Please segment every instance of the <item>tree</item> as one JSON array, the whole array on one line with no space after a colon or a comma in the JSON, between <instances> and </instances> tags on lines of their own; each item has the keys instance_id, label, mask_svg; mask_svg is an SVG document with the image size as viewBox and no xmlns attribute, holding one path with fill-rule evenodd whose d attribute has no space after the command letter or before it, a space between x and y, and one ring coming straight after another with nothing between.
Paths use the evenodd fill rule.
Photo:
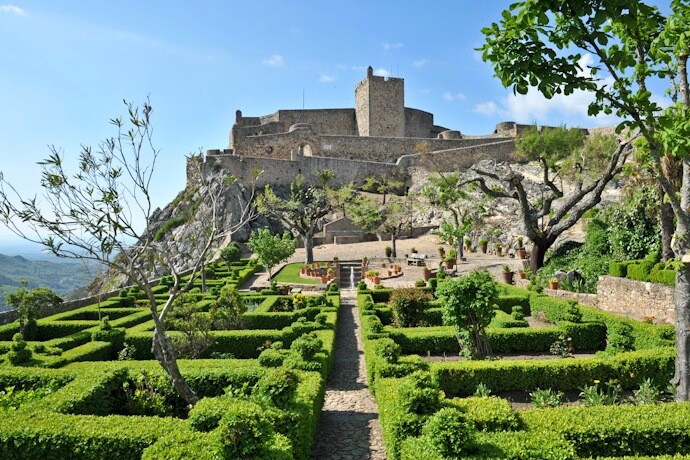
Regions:
<instances>
[{"instance_id":1,"label":"tree","mask_svg":"<svg viewBox=\"0 0 690 460\"><path fill-rule=\"evenodd\" d=\"M29 282L22 280L20 289L11 293L6 296L7 305L17 309L19 318L20 328L20 334L24 340L34 340L36 331L36 321L41 315L46 308L55 307L62 303L62 299L55 294L52 290L45 288L35 288L29 291L26 288Z\"/></svg>"},{"instance_id":2,"label":"tree","mask_svg":"<svg viewBox=\"0 0 690 460\"><path fill-rule=\"evenodd\" d=\"M272 235L269 229L263 228L252 232L248 242L248 246L253 253L257 255L258 261L267 271L271 280L272 276L272 269L278 264L288 259L295 251L296 241L289 232L285 232L281 235Z\"/></svg>"},{"instance_id":3,"label":"tree","mask_svg":"<svg viewBox=\"0 0 690 460\"><path fill-rule=\"evenodd\" d=\"M317 188L304 186L304 177L300 174L291 184L286 198L279 197L268 183L265 188L264 194L257 199L257 208L260 212L278 219L302 237L305 249L305 263L313 263L313 237L321 219L329 213L331 208L326 192Z\"/></svg>"},{"instance_id":4,"label":"tree","mask_svg":"<svg viewBox=\"0 0 690 460\"><path fill-rule=\"evenodd\" d=\"M414 221L414 204L409 197L390 199L386 204L380 204L370 198L364 197L360 197L357 201L357 205L352 207L353 223L361 228L366 233L375 233L380 232L390 234L391 240L391 257L397 257L397 240L403 232L412 228Z\"/></svg>"},{"instance_id":5,"label":"tree","mask_svg":"<svg viewBox=\"0 0 690 460\"><path fill-rule=\"evenodd\" d=\"M463 186L462 176L457 172L449 174L439 173L438 177L429 177L430 184L422 189L421 194L433 205L451 213L451 220L444 219L439 227L438 234L440 238L452 245L456 246L459 257L463 257L462 247L465 237L470 231L473 225L477 225L487 213L483 201L477 201Z\"/></svg>"},{"instance_id":6,"label":"tree","mask_svg":"<svg viewBox=\"0 0 690 460\"><path fill-rule=\"evenodd\" d=\"M77 171L70 175L65 168L64 155L53 146L47 159L42 162L42 203L36 198L25 199L0 175L0 220L18 236L43 246L59 257L96 261L108 267L112 273L122 275L145 293L155 326L152 343L152 352L168 375L175 389L189 405L194 405L199 399L179 371L176 354L164 323L180 295L191 289L216 239L229 236L254 217L251 202L254 190L253 186L248 200L240 206L240 215L232 226L220 229L217 223L217 202L224 193L238 197L242 195L241 187L223 171L206 174L199 172L198 200L207 204L203 216L198 216L199 236L187 242L194 246L191 253L180 254L173 244L168 245L162 237L171 226L154 221L150 186L159 152L153 145L151 120L152 106L147 102L140 108L125 102L128 113L127 123L121 117L110 120L117 130L117 135L102 142L96 150L84 145L78 157ZM160 308L152 289L156 263L164 266L174 280L164 304ZM173 260L181 258L186 260L192 271L188 281L183 282ZM136 229L144 225L143 232Z\"/></svg>"},{"instance_id":7,"label":"tree","mask_svg":"<svg viewBox=\"0 0 690 460\"><path fill-rule=\"evenodd\" d=\"M383 199L382 204L386 205L386 198L387 194L393 192L393 191L402 189L404 185L404 181L387 175L386 173L378 177L371 176L366 178L365 183L362 187L362 190L375 193L383 194Z\"/></svg>"},{"instance_id":8,"label":"tree","mask_svg":"<svg viewBox=\"0 0 690 460\"><path fill-rule=\"evenodd\" d=\"M503 14L502 21L482 30L486 38L482 58L491 62L497 75L505 86L523 95L531 85L548 98L561 93L568 95L577 90L591 93L594 97L588 108L589 115L614 113L625 119L618 128L636 130L644 141L643 145L660 186L673 211L676 222L672 250L682 260L678 265L675 296L676 329L676 370L672 382L676 387L676 398L680 401L690 400L690 335L686 333L690 326L690 240L687 236L690 229L690 88L686 64L690 53L690 5L687 0L671 0L669 16L664 17L657 8L638 0L566 0L558 2L517 1ZM669 80L673 105L665 109L660 106L651 85L661 80ZM677 158L681 180L676 183L671 179L675 171L664 166L664 157Z\"/></svg>"},{"instance_id":9,"label":"tree","mask_svg":"<svg viewBox=\"0 0 690 460\"><path fill-rule=\"evenodd\" d=\"M606 185L622 170L622 166L632 149L629 143L618 144L612 136L603 137L599 136L588 138L582 143L583 133L578 129L555 128L539 131L533 126L521 134L516 141L516 148L520 159L540 162L542 172L540 193L528 187L528 182L522 174L513 170L509 164L498 165L492 162L483 162L472 167L470 177L464 180L461 184L476 184L488 197L510 199L518 202L525 234L533 243L530 259L530 266L533 274L543 265L546 252L563 232L575 225L585 212L598 204ZM569 183L570 191L566 192L564 182Z\"/></svg>"},{"instance_id":10,"label":"tree","mask_svg":"<svg viewBox=\"0 0 690 460\"><path fill-rule=\"evenodd\" d=\"M474 271L455 280L447 278L437 286L436 294L443 306L443 321L445 325L451 325L455 327L456 335L463 354L470 358L476 356L482 357L491 355L491 348L486 335L485 329L491 321L494 315L494 305L498 297L498 288L496 282L488 271Z\"/></svg>"},{"instance_id":11,"label":"tree","mask_svg":"<svg viewBox=\"0 0 690 460\"><path fill-rule=\"evenodd\" d=\"M241 250L239 245L236 241L232 241L232 242L220 251L220 257L225 263L229 268L233 262L239 261L241 257Z\"/></svg>"}]
</instances>

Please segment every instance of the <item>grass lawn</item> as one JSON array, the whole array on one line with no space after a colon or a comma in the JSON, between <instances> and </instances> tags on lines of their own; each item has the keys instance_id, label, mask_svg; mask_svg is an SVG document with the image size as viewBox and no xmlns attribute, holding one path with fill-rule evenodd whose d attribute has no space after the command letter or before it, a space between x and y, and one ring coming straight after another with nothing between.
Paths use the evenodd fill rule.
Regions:
<instances>
[{"instance_id":1,"label":"grass lawn","mask_svg":"<svg viewBox=\"0 0 690 460\"><path fill-rule=\"evenodd\" d=\"M292 263L284 266L275 276L275 280L280 283L293 284L319 284L320 280L316 278L300 278L300 269L305 264L301 263Z\"/></svg>"}]
</instances>

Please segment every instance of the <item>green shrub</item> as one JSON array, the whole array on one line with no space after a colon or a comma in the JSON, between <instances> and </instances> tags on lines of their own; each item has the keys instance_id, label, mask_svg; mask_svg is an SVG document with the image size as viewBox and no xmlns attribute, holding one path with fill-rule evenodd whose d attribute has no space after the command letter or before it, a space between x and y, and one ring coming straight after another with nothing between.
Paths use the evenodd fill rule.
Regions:
<instances>
[{"instance_id":1,"label":"green shrub","mask_svg":"<svg viewBox=\"0 0 690 460\"><path fill-rule=\"evenodd\" d=\"M428 308L431 297L429 293L416 288L401 288L393 290L390 296L390 304L393 311L395 321L398 326L403 327L410 327L419 325L422 319L424 311Z\"/></svg>"},{"instance_id":2,"label":"green shrub","mask_svg":"<svg viewBox=\"0 0 690 460\"><path fill-rule=\"evenodd\" d=\"M294 372L287 369L276 369L268 372L260 379L257 385L256 393L259 397L271 402L275 407L284 408L293 401L299 381L298 377Z\"/></svg>"},{"instance_id":3,"label":"green shrub","mask_svg":"<svg viewBox=\"0 0 690 460\"><path fill-rule=\"evenodd\" d=\"M283 363L286 355L279 350L271 349L266 349L261 352L257 359L260 365L266 367L280 367Z\"/></svg>"},{"instance_id":4,"label":"green shrub","mask_svg":"<svg viewBox=\"0 0 690 460\"><path fill-rule=\"evenodd\" d=\"M251 402L237 401L235 405L230 406L221 419L218 426L220 441L225 448L225 454L231 458L249 458L261 455L266 449L266 441L270 439L274 433L271 424L263 415L261 407Z\"/></svg>"},{"instance_id":5,"label":"green shrub","mask_svg":"<svg viewBox=\"0 0 690 460\"><path fill-rule=\"evenodd\" d=\"M632 327L628 324L616 321L610 321L607 325L607 336L608 343L606 349L607 352L613 354L633 350L634 346L634 339L632 335Z\"/></svg>"},{"instance_id":6,"label":"green shrub","mask_svg":"<svg viewBox=\"0 0 690 460\"><path fill-rule=\"evenodd\" d=\"M32 356L32 351L27 347L27 343L23 339L21 334L18 333L14 335L12 344L10 346L10 351L6 354L9 362L14 365L19 365L27 362L31 360Z\"/></svg>"},{"instance_id":7,"label":"green shrub","mask_svg":"<svg viewBox=\"0 0 690 460\"><path fill-rule=\"evenodd\" d=\"M475 427L481 431L496 431L517 430L519 426L518 418L507 399L493 396L472 396L464 398L457 398L444 402L449 406L456 407L465 412L467 419L474 423Z\"/></svg>"},{"instance_id":8,"label":"green shrub","mask_svg":"<svg viewBox=\"0 0 690 460\"><path fill-rule=\"evenodd\" d=\"M307 361L312 360L316 354L322 349L323 343L315 334L311 333L312 334L305 334L293 341L290 350L295 352L303 359Z\"/></svg>"},{"instance_id":9,"label":"green shrub","mask_svg":"<svg viewBox=\"0 0 690 460\"><path fill-rule=\"evenodd\" d=\"M392 364L397 363L400 356L401 351L401 347L393 340L389 338L385 338L378 341L376 345L376 354L388 363Z\"/></svg>"},{"instance_id":10,"label":"green shrub","mask_svg":"<svg viewBox=\"0 0 690 460\"><path fill-rule=\"evenodd\" d=\"M462 411L454 408L443 408L430 417L422 428L423 435L427 436L436 451L445 457L456 457L474 447L475 429L471 422L469 422Z\"/></svg>"}]
</instances>

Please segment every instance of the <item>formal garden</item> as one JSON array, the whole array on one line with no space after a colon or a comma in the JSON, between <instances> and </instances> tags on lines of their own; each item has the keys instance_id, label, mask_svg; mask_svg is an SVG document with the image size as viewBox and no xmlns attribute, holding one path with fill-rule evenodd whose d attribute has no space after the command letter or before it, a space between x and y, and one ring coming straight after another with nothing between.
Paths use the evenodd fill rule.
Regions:
<instances>
[{"instance_id":1,"label":"formal garden","mask_svg":"<svg viewBox=\"0 0 690 460\"><path fill-rule=\"evenodd\" d=\"M370 389L375 394L389 459L508 458L574 459L579 458L688 458L690 434L687 424L690 407L685 403L671 403L673 392L667 385L674 373L674 327L627 319L569 301L560 300L535 292L495 282L478 271L458 280L431 280L424 289L368 290L362 284L357 293ZM510 404L523 398L530 404ZM484 297L472 297L472 293L483 293ZM432 359L440 354L449 359ZM587 357L572 357L584 352Z\"/></svg>"},{"instance_id":2,"label":"formal garden","mask_svg":"<svg viewBox=\"0 0 690 460\"><path fill-rule=\"evenodd\" d=\"M323 401L326 379L332 359L339 300L338 290L314 295L283 296L269 288L257 293L239 293L237 288L257 270L255 261L244 260L227 265L220 261L206 267L204 285L197 279L194 290L182 297L173 314L166 321L179 358L181 372L201 400L191 409L175 391L151 351L154 323L143 292L136 288L121 291L119 295L78 309L23 324L24 338L17 322L0 327L0 410L7 413L0 420L0 458L26 459L103 458L153 459L190 458L308 458ZM162 303L166 301L171 279L163 278L153 290Z\"/></svg>"}]
</instances>

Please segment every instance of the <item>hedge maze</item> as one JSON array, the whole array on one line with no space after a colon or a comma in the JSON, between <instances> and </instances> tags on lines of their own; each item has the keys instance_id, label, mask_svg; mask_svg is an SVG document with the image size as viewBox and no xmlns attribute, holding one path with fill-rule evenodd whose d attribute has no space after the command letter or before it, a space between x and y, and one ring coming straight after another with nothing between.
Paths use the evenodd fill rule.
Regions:
<instances>
[{"instance_id":1,"label":"hedge maze","mask_svg":"<svg viewBox=\"0 0 690 460\"><path fill-rule=\"evenodd\" d=\"M311 296L281 296L269 289L257 294L240 294L250 310L242 314L237 329L208 331L209 345L201 359L179 359L180 369L192 388L202 399L191 411L174 391L151 351L153 320L141 292L131 289L105 301L39 320L24 342L20 336L17 322L0 328L0 411L9 412L0 417L0 458L13 459L133 459L308 458L323 401L327 374L331 366L340 298L337 291ZM193 291L196 318L207 318L223 285L239 286L257 269L250 260L226 265L221 262L211 264L206 271L206 293L201 293L201 283ZM165 300L169 282L164 278L155 289L157 299ZM183 331L170 331L171 337L183 337Z\"/></svg>"},{"instance_id":2,"label":"hedge maze","mask_svg":"<svg viewBox=\"0 0 690 460\"><path fill-rule=\"evenodd\" d=\"M494 320L486 330L494 353L548 352L552 343L561 336L571 337L575 351L587 351L592 357L541 360L537 359L503 359L442 361L423 359L430 354L457 355L459 347L453 328L443 326L440 306L432 300L428 308L421 312L418 327L398 327L394 320L396 313L389 303L390 290L359 290L358 295L366 359L371 389L377 400L388 458L422 460L452 458L538 459L623 458L690 458L690 403L595 405L584 404L514 411L507 399L485 395L551 389L555 391L576 392L588 386L614 384L626 395L647 382L664 389L673 375L675 356L673 327L648 324L616 316L585 306L502 284ZM531 315L554 324L550 327L525 327L524 316ZM433 294L433 287L421 288Z\"/></svg>"}]
</instances>

